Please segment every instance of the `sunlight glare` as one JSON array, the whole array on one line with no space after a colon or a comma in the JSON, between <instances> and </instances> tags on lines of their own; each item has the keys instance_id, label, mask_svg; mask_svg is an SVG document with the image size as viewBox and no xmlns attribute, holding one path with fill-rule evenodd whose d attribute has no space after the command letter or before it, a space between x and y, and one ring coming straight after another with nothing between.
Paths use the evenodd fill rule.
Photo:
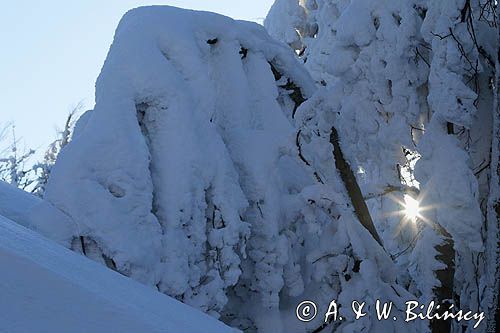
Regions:
<instances>
[{"instance_id":1,"label":"sunlight glare","mask_svg":"<svg viewBox=\"0 0 500 333\"><path fill-rule=\"evenodd\" d=\"M404 197L405 204L404 205L404 213L407 218L413 221L415 221L419 216L420 218L420 209L419 202L409 195L405 194Z\"/></svg>"}]
</instances>

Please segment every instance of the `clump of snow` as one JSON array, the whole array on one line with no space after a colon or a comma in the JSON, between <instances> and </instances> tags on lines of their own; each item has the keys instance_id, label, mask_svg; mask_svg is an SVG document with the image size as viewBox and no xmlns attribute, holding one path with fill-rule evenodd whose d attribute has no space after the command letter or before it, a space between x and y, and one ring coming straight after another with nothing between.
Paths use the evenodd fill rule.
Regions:
<instances>
[{"instance_id":1,"label":"clump of snow","mask_svg":"<svg viewBox=\"0 0 500 333\"><path fill-rule=\"evenodd\" d=\"M290 45L294 49L299 50L303 47L302 36L307 28L307 18L306 9L295 0L276 0L272 6L265 20L264 25L271 36Z\"/></svg>"}]
</instances>

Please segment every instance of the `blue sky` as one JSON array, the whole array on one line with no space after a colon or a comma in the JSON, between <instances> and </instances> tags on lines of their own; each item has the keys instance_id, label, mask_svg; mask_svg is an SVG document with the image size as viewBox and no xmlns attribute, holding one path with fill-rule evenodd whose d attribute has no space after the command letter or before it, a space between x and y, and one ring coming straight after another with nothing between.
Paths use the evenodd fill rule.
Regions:
<instances>
[{"instance_id":1,"label":"blue sky","mask_svg":"<svg viewBox=\"0 0 500 333\"><path fill-rule=\"evenodd\" d=\"M43 150L55 137L55 127L61 127L70 109L82 101L87 109L94 106L94 84L105 58L113 37L114 31L122 15L129 9L144 5L170 5L179 7L212 11L235 18L255 21L261 23L274 0L214 0L210 1L194 0L161 1L131 0L29 0L11 0L3 4L0 13L0 40L2 44L0 55L0 125L9 122L15 123L17 135L22 137L28 147Z\"/></svg>"}]
</instances>

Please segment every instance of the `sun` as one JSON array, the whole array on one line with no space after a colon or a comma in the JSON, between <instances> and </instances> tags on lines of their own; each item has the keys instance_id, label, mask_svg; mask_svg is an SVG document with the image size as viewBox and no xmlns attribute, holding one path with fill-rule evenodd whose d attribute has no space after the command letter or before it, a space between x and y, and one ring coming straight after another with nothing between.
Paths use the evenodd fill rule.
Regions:
<instances>
[{"instance_id":1,"label":"sun","mask_svg":"<svg viewBox=\"0 0 500 333\"><path fill-rule=\"evenodd\" d=\"M404 209L403 211L405 215L409 220L416 221L417 218L421 217L420 213L421 209L420 208L419 202L409 195L405 194L404 197L404 201L405 201L404 205Z\"/></svg>"}]
</instances>

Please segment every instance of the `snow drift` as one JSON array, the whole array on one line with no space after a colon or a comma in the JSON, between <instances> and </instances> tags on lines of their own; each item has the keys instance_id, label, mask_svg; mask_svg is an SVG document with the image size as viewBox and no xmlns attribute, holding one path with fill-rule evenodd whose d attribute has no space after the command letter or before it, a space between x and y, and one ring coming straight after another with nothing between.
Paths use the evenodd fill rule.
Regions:
<instances>
[{"instance_id":1,"label":"snow drift","mask_svg":"<svg viewBox=\"0 0 500 333\"><path fill-rule=\"evenodd\" d=\"M71 245L73 235L78 234L77 230L78 226L66 215L48 202L4 182L0 181L0 215L5 217L25 227L38 232L62 245L67 247Z\"/></svg>"},{"instance_id":2,"label":"snow drift","mask_svg":"<svg viewBox=\"0 0 500 333\"><path fill-rule=\"evenodd\" d=\"M63 247L52 242L4 217L0 216L0 266L7 269L3 269L0 284L0 331L12 333L31 332L163 332L211 332L235 332L223 324L204 314L89 260Z\"/></svg>"}]
</instances>

